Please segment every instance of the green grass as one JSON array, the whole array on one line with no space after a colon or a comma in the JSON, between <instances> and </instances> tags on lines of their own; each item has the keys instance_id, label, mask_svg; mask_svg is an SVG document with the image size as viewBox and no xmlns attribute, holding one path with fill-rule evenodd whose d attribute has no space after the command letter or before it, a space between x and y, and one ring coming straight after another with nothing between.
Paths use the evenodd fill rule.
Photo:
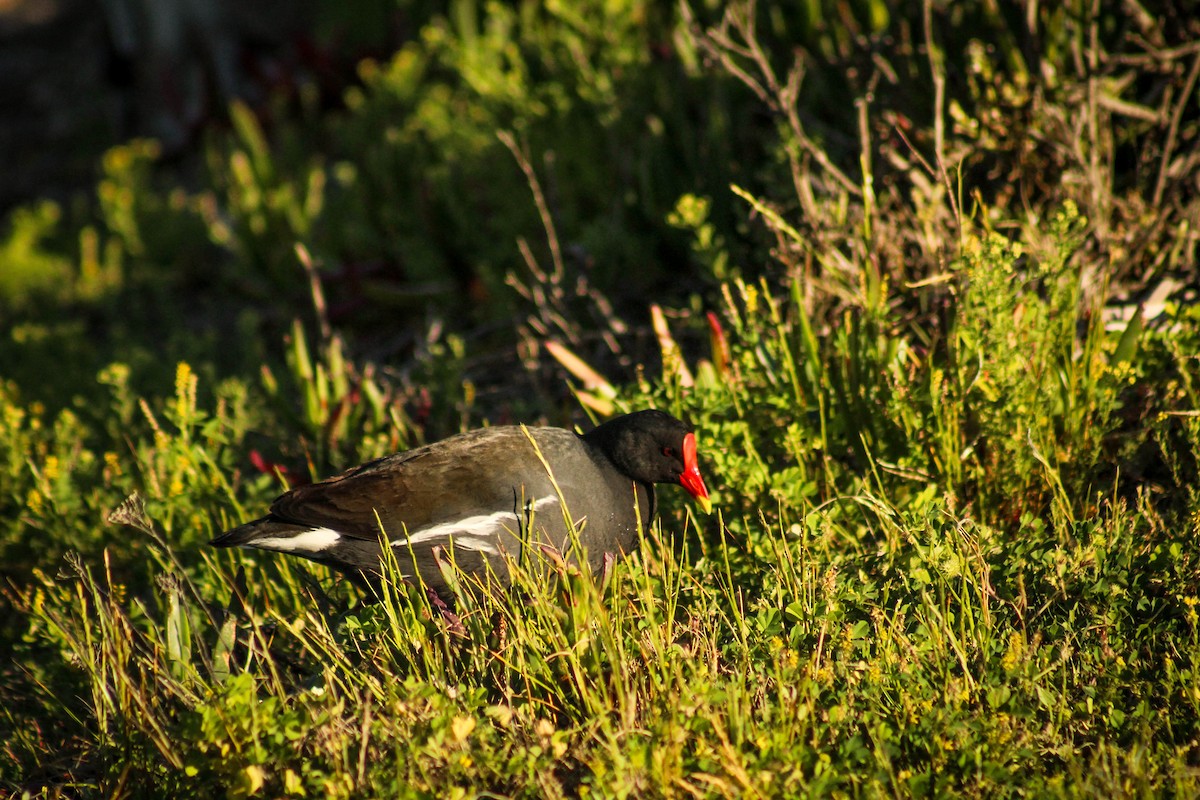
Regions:
<instances>
[{"instance_id":1,"label":"green grass","mask_svg":"<svg viewBox=\"0 0 1200 800\"><path fill-rule=\"evenodd\" d=\"M73 510L61 504L90 485L73 546L85 553L9 596L27 625L19 644L24 700L8 707L7 768L50 763L65 771L42 785L121 794L269 796L575 795L990 794L1015 790L1040 795L1191 794L1200 714L1193 500L1183 483L1200 448L1194 416L1152 416L1143 435L1171 441L1174 452L1158 490L1122 477L1131 452L1100 440L1122 425L1113 415L1150 367L1200 332L1186 316L1169 336L1145 334L1130 358L1120 333L1086 332L1047 313L1013 314L1010 302L1028 291L1019 279L1063 281L1065 310L1079 307L1076 282L1054 258L1014 273L1009 246L965 248L961 308L972 309L971 291L987 289L989 332L1009 345L977 354L977 330L960 310L949 351L919 355L892 336L870 335L883 320L848 317L837 335L812 335L798 292L778 298L744 285L727 291L728 363L688 389L669 379L617 394L619 406L663 405L696 420L719 514L695 521L677 494L665 490L663 519L605 585L569 566L521 579L508 596L461 597L462 633L432 614L419 592L400 588L372 606L317 567L263 554L218 554L201 546L212 533L260 506L275 489L266 477L230 482L228 464L242 440L228 401L201 409L194 374L181 365L173 398L135 424L133 457L105 461L46 455L33 470L14 464L8 479L26 481L26 524L63 527ZM87 515L118 501L129 482L102 473L133 461L149 499L148 518L89 543ZM80 442L80 429L26 420L27 452ZM1046 362L1010 369L1015 354L1037 352ZM1069 214L1051 225L1051 242L1069 235ZM867 403L889 412L873 422L854 411Z\"/></svg>"},{"instance_id":2,"label":"green grass","mask_svg":"<svg viewBox=\"0 0 1200 800\"><path fill-rule=\"evenodd\" d=\"M1200 489L1200 313L1184 304L1107 325L1105 312L1138 281L1181 267L1194 250L1187 162L1168 170L1174 143L1196 136L1195 114L1180 104L1174 134L1138 115L1119 126L1079 63L1128 68L1113 20L1041 9L1041 72L1028 68L1019 26L978 3L923 25L906 6L877 2L835 20L817 4L794 17L735 6L640 25L647 6L588 5L581 17L455 4L386 65L367 63L342 116L265 131L246 108L210 146L203 186L184 189L155 171L153 145L128 143L107 156L92 215L74 224L48 203L12 215L5 230L0 308L13 319L0 386L0 609L0 791L33 797L1156 797L1200 794ZM415 587L388 583L378 603L319 566L281 555L208 549L212 535L262 512L282 485L250 452L298 477L317 476L487 420L562 420L571 408L597 416L654 405L693 421L716 514L698 517L682 491L660 490L660 518L630 558L602 577L549 558L504 593L460 592L454 626ZM882 68L873 105L828 101L866 95L846 65L875 63L920 81L903 93ZM356 258L375 249L408 259L402 283L353 277ZM612 280L641 249L684 259L649 265L626 287ZM454 300L420 291L466 264L471 278ZM795 41L831 75L787 73ZM471 193L506 142L514 171ZM1135 145L1163 156L1162 168L1119 171ZM651 107L678 145L640 141ZM1125 103L1150 103L1147 83L1112 81ZM646 33L668 31L675 59L660 65ZM420 296L431 320L385 329L381 320L407 317ZM401 331L416 343L398 359L380 330ZM722 129L753 141L735 165ZM993 31L999 56L984 59L976 30ZM464 311L478 286L503 300ZM914 29L936 36L939 48L909 47ZM328 164L312 143L324 135L340 153ZM364 300L362 316L337 317L335 305ZM945 82L951 58L966 84Z\"/></svg>"}]
</instances>

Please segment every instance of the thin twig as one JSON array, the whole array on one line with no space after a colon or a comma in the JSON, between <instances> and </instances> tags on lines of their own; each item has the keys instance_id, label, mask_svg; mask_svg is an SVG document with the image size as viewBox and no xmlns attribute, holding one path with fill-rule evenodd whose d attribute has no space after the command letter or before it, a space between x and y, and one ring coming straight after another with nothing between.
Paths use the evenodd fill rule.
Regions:
<instances>
[{"instance_id":1,"label":"thin twig","mask_svg":"<svg viewBox=\"0 0 1200 800\"><path fill-rule=\"evenodd\" d=\"M807 153L846 191L854 197L861 196L861 188L833 163L826 152L808 137L798 112L798 95L804 72L802 58L797 55L789 72L786 84L781 84L757 37L755 0L748 0L727 9L719 27L705 31L700 29L686 3L681 3L682 15L697 45L727 71L745 85L770 109L785 116L790 132L801 150ZM802 203L811 197L811 192L806 192L802 178L803 170L796 154L789 147L788 158ZM759 78L754 77L735 57L746 58L753 63ZM737 40L730 34L731 29L737 34Z\"/></svg>"},{"instance_id":2,"label":"thin twig","mask_svg":"<svg viewBox=\"0 0 1200 800\"><path fill-rule=\"evenodd\" d=\"M934 39L932 16L932 0L923 0L923 22L926 47L934 89L934 149L935 161L942 175L946 174L944 158L944 95L945 81L941 52Z\"/></svg>"},{"instance_id":3,"label":"thin twig","mask_svg":"<svg viewBox=\"0 0 1200 800\"><path fill-rule=\"evenodd\" d=\"M601 323L601 337L612 353L619 352L620 346L615 336L627 332L626 324L615 316L612 304L597 290L590 285L585 274L574 275L572 283L568 288L566 270L558 235L550 209L526 148L510 132L502 131L496 135L513 155L525 176L542 222L554 267L548 272L541 267L526 239L520 236L517 241L518 249L533 280L527 284L512 271L506 277L506 282L537 310L526 319L526 324L541 338L549 337L556 328L571 345L579 346L583 338L581 324L573 321L579 316L568 306L572 298L581 298L591 302L594 315Z\"/></svg>"},{"instance_id":4,"label":"thin twig","mask_svg":"<svg viewBox=\"0 0 1200 800\"><path fill-rule=\"evenodd\" d=\"M310 290L322 340L327 343L332 339L332 327L329 320L328 309L319 275L315 267L310 253L304 244L298 242L294 248L297 257L309 280Z\"/></svg>"},{"instance_id":5,"label":"thin twig","mask_svg":"<svg viewBox=\"0 0 1200 800\"><path fill-rule=\"evenodd\" d=\"M960 235L962 230L962 215L946 165L944 134L945 75L942 52L934 39L932 4L932 0L923 0L923 23L926 47L934 89L934 156L937 169L936 175L944 185ZM907 143L907 138L901 135Z\"/></svg>"},{"instance_id":6,"label":"thin twig","mask_svg":"<svg viewBox=\"0 0 1200 800\"><path fill-rule=\"evenodd\" d=\"M546 233L554 270L552 277L554 283L561 283L565 270L556 228L537 175L524 148L518 144L510 131L499 131L497 136L513 155L525 176L534 198L534 201Z\"/></svg>"},{"instance_id":7,"label":"thin twig","mask_svg":"<svg viewBox=\"0 0 1200 800\"><path fill-rule=\"evenodd\" d=\"M1111 156L1107 169L1102 168L1101 162L1102 144L1102 127L1100 123L1099 97L1100 93L1100 60L1101 46L1099 38L1099 23L1101 11L1100 0L1093 0L1088 28L1087 71L1087 116L1086 120L1088 132L1087 174L1092 206L1092 223L1096 227L1098 236L1103 239L1107 232L1111 194Z\"/></svg>"},{"instance_id":8,"label":"thin twig","mask_svg":"<svg viewBox=\"0 0 1200 800\"><path fill-rule=\"evenodd\" d=\"M1191 95L1200 73L1200 51L1194 59L1187 79L1173 111L1164 148L1152 203L1155 208L1160 205L1165 188L1170 158L1174 149L1179 125L1183 115L1187 101Z\"/></svg>"}]
</instances>

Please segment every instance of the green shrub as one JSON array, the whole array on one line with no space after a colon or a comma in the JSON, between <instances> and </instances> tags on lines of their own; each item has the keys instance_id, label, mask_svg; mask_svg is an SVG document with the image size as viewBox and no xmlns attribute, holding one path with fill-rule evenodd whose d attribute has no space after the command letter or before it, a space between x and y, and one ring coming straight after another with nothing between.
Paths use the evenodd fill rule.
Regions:
<instances>
[{"instance_id":1,"label":"green shrub","mask_svg":"<svg viewBox=\"0 0 1200 800\"><path fill-rule=\"evenodd\" d=\"M232 131L211 137L205 171L185 190L160 171L152 143L128 143L105 158L93 217L39 205L13 216L0 243L0 309L15 321L0 348L0 554L7 586L0 637L15 659L0 669L0 779L6 792L61 796L241 797L898 795L1193 796L1200 720L1197 575L1200 314L1179 303L1114 326L1103 321L1123 278L1189 263L1194 109L1182 100L1148 111L1166 80L1184 86L1192 59L1162 20L1138 17L1140 40L1165 42L1145 68L1120 18L1039 6L1033 24L980 2L925 9L893 3L710 6L677 11L646 3L480 5L463 0L440 10L408 4L417 34L390 57L364 63L341 111L320 118L309 100L282 122L234 108ZM520 341L525 364L546 352L573 377L581 403L596 415L655 404L693 421L718 514L697 520L678 491L661 490L660 521L608 577L556 563L502 595L460 593L455 624L414 587L394 586L375 604L319 566L269 554L207 550L212 534L262 512L287 477L314 477L478 422L548 409L564 388L535 382L494 354ZM549 270L530 238L544 231Z\"/></svg>"}]
</instances>

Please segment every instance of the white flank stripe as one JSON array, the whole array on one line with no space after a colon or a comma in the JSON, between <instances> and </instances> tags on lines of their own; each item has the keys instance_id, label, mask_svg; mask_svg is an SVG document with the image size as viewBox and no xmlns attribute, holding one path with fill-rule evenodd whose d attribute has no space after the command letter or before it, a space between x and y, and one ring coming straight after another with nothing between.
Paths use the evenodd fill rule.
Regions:
<instances>
[{"instance_id":1,"label":"white flank stripe","mask_svg":"<svg viewBox=\"0 0 1200 800\"><path fill-rule=\"evenodd\" d=\"M460 536L453 537L453 546L468 550L484 552L499 556L499 550L497 546L487 540L473 537Z\"/></svg>"},{"instance_id":2,"label":"white flank stripe","mask_svg":"<svg viewBox=\"0 0 1200 800\"><path fill-rule=\"evenodd\" d=\"M270 537L256 540L247 544L256 548L283 552L298 553L315 553L323 551L341 539L341 535L335 531L325 528L315 528L290 536Z\"/></svg>"},{"instance_id":3,"label":"white flank stripe","mask_svg":"<svg viewBox=\"0 0 1200 800\"><path fill-rule=\"evenodd\" d=\"M450 522L440 523L419 529L404 539L392 541L392 547L406 547L429 542L440 542L451 540L455 546L470 550L485 552L494 555L500 555L496 542L504 530L515 534L519 526L517 515L509 510L486 515L476 515ZM558 504L558 497L553 495L537 499L532 505L533 513L538 513L548 506Z\"/></svg>"},{"instance_id":4,"label":"white flank stripe","mask_svg":"<svg viewBox=\"0 0 1200 800\"><path fill-rule=\"evenodd\" d=\"M550 505L558 505L559 501L557 495L550 495L536 500L532 507L533 512L538 513L544 508Z\"/></svg>"}]
</instances>

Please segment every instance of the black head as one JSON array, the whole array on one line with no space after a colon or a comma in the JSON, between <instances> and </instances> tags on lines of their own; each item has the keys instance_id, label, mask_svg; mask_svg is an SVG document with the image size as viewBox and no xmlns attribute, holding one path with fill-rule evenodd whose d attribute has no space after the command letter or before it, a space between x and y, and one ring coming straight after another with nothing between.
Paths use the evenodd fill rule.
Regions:
<instances>
[{"instance_id":1,"label":"black head","mask_svg":"<svg viewBox=\"0 0 1200 800\"><path fill-rule=\"evenodd\" d=\"M682 485L707 509L709 496L698 469L695 438L691 426L662 411L646 410L619 417L600 425L584 437L588 442L602 451L623 474L642 483L674 483Z\"/></svg>"}]
</instances>

